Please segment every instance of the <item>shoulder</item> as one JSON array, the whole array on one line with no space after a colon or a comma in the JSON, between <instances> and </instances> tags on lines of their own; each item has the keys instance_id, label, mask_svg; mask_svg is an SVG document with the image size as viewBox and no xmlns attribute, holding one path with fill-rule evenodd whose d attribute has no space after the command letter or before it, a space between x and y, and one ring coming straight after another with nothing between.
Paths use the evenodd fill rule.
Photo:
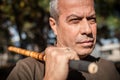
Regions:
<instances>
[{"instance_id":1,"label":"shoulder","mask_svg":"<svg viewBox=\"0 0 120 80\"><path fill-rule=\"evenodd\" d=\"M22 59L17 62L17 64L30 64L28 65L33 64L37 64L35 63L39 64L43 64L45 62L40 61L30 57L29 57Z\"/></svg>"},{"instance_id":2,"label":"shoulder","mask_svg":"<svg viewBox=\"0 0 120 80\"><path fill-rule=\"evenodd\" d=\"M103 74L107 76L109 76L109 78L111 78L113 80L119 80L120 78L120 76L116 68L114 63L111 61L110 61L100 58L98 62L97 63L99 68L98 71Z\"/></svg>"},{"instance_id":3,"label":"shoulder","mask_svg":"<svg viewBox=\"0 0 120 80\"><path fill-rule=\"evenodd\" d=\"M97 58L93 56L88 56L87 59L89 61L94 62L98 65L99 69L100 71L101 69L101 71L105 69L106 72L106 70L111 71L116 70L115 65L112 61L107 60L99 57Z\"/></svg>"},{"instance_id":4,"label":"shoulder","mask_svg":"<svg viewBox=\"0 0 120 80\"><path fill-rule=\"evenodd\" d=\"M13 69L8 77L8 80L14 80L12 79L19 80L32 80L30 79L35 80L42 80L42 79L44 75L44 62L42 62L38 60L34 59L30 57L27 58L23 59L22 59L17 62L15 67Z\"/></svg>"},{"instance_id":5,"label":"shoulder","mask_svg":"<svg viewBox=\"0 0 120 80\"><path fill-rule=\"evenodd\" d=\"M115 66L113 62L105 59L99 58L100 59L96 62L100 70L104 70L104 69L108 71L116 71L116 70Z\"/></svg>"},{"instance_id":6,"label":"shoulder","mask_svg":"<svg viewBox=\"0 0 120 80\"><path fill-rule=\"evenodd\" d=\"M43 68L44 66L44 62L40 61L30 57L27 58L19 60L16 64L16 66L20 67L21 66L23 68L27 68L30 69L28 68L32 69L37 67L38 68Z\"/></svg>"},{"instance_id":7,"label":"shoulder","mask_svg":"<svg viewBox=\"0 0 120 80\"><path fill-rule=\"evenodd\" d=\"M111 61L104 59L100 58L98 62L97 61L98 65L100 65L106 67L104 66L109 67L114 69L115 67L114 63Z\"/></svg>"}]
</instances>

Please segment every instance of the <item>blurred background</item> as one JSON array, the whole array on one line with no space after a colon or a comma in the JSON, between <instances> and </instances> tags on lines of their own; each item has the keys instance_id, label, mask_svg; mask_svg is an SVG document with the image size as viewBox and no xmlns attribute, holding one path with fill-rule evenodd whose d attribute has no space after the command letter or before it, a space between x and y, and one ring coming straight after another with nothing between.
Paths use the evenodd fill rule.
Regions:
<instances>
[{"instance_id":1,"label":"blurred background","mask_svg":"<svg viewBox=\"0 0 120 80\"><path fill-rule=\"evenodd\" d=\"M10 52L7 50L8 46L13 46L20 47L25 49L32 50L39 52L43 51L48 45L53 45L55 41L55 36L50 28L48 20L49 14L49 0L0 0L0 80L5 80L9 73L15 65L15 63L19 60L23 58L25 58L25 56L24 56ZM98 31L97 42L96 47L92 54L93 55L97 57L101 57L105 59L109 60L115 63L116 68L120 73L120 1L118 0L95 0L95 5L97 17L98 27Z\"/></svg>"}]
</instances>

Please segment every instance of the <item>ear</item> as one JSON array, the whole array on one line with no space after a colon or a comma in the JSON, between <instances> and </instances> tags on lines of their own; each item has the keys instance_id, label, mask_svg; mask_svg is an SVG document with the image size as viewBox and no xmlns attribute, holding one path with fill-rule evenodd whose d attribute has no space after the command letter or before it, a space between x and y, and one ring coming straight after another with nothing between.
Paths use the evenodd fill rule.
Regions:
<instances>
[{"instance_id":1,"label":"ear","mask_svg":"<svg viewBox=\"0 0 120 80\"><path fill-rule=\"evenodd\" d=\"M50 17L49 20L50 26L52 29L55 35L57 35L57 26L56 22L54 18Z\"/></svg>"}]
</instances>

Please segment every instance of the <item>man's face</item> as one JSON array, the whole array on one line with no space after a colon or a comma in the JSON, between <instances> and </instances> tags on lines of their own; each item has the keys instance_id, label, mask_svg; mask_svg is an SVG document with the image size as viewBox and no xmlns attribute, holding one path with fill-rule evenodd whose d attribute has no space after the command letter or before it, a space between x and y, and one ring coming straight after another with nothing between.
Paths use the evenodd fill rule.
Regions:
<instances>
[{"instance_id":1,"label":"man's face","mask_svg":"<svg viewBox=\"0 0 120 80\"><path fill-rule=\"evenodd\" d=\"M80 56L85 56L91 53L94 48L96 40L96 26L97 28L96 19L94 7L94 3L93 0L59 0L59 2L58 7L60 12L58 22L58 24L54 23L56 24L56 27L54 27L54 31L57 37L57 46L62 47L69 47L76 51Z\"/></svg>"}]
</instances>

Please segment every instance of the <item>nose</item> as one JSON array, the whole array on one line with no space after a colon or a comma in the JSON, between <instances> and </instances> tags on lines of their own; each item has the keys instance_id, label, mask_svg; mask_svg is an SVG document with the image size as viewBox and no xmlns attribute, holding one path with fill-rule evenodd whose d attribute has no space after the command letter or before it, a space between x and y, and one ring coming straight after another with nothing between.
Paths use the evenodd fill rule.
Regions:
<instances>
[{"instance_id":1,"label":"nose","mask_svg":"<svg viewBox=\"0 0 120 80\"><path fill-rule=\"evenodd\" d=\"M81 34L83 35L87 34L85 35L88 35L92 33L90 24L89 23L87 19L85 17L82 21L80 27L81 25L80 30Z\"/></svg>"}]
</instances>

